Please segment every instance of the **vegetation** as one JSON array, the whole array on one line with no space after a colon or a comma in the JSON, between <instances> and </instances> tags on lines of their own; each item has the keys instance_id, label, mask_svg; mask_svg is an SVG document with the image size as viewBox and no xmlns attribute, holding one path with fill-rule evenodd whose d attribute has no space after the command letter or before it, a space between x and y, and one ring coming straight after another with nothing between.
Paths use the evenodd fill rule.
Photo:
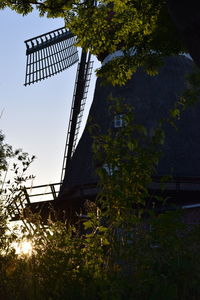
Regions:
<instances>
[{"instance_id":1,"label":"vegetation","mask_svg":"<svg viewBox=\"0 0 200 300\"><path fill-rule=\"evenodd\" d=\"M52 222L49 217L48 224L43 224L39 216L31 216L20 229L21 235L17 234L16 229L12 229L9 235L4 231L2 237L8 236L5 240L0 252L0 298L5 300L16 299L52 300L67 299L136 299L184 299L199 299L200 291L198 286L200 270L199 252L200 244L199 236L200 232L200 226L198 225L188 228L183 221L184 214L180 211L166 211L161 214L157 214L156 210L152 210L153 200L147 202L146 199L150 199L147 187L151 181L151 177L159 157L158 147L163 138L161 124L151 138L147 138L145 128L134 123L134 109L126 106L125 126L116 131L110 131L106 134L96 133L96 128L92 128L92 132L95 136L94 151L97 160L106 162L110 173L100 166L98 172L100 179L101 192L98 196L96 204L87 202L87 217L81 217L78 223L70 226L60 222ZM32 242L32 250L26 254L21 253L17 254L13 242L21 243L25 241ZM124 104L111 98L111 111L124 112Z\"/></svg>"},{"instance_id":2,"label":"vegetation","mask_svg":"<svg viewBox=\"0 0 200 300\"><path fill-rule=\"evenodd\" d=\"M163 141L162 121L152 137L147 137L145 127L134 123L134 109L126 106L125 126L116 132L110 131L105 135L99 134L95 137L94 151L96 159L107 164L109 172L101 167L98 171L101 189L96 204L87 203L87 217L80 216L79 224L67 225L58 221L53 223L49 217L48 224L44 224L39 216L32 216L16 230L8 227L8 221L4 212L5 203L3 201L0 229L1 236L0 245L0 299L32 299L36 300L83 299L99 300L142 299L146 300L167 299L181 300L192 299L196 300L200 298L200 289L198 284L200 279L199 240L200 228L199 224L189 228L184 223L184 213L180 211L166 211L160 214L154 209L154 199L148 202L149 196L147 188L159 158L159 144ZM155 73L161 62L161 56L181 53L185 48L169 17L164 0L146 0L142 1L118 0L101 0L95 8L92 0L80 1L72 0L20 1L0 0L0 8L10 7L19 13L28 14L35 6L41 14L50 17L64 17L67 26L78 38L78 44L90 50L101 59L107 54L122 48L125 55L108 64L97 73L115 84L124 84L141 65L150 75ZM18 202L17 187L21 186L27 178L23 175L32 160L26 154L16 152L18 159L22 164L22 174L17 164L14 168L15 176L14 185L10 185L8 198ZM180 117L181 112L187 105L189 100L196 98L199 92L199 75L194 74L192 80L194 87L189 90L170 112L169 121L173 124L174 118ZM1 135L0 146L0 171L6 169L6 159L12 152L10 148L3 144L3 138ZM32 250L26 254L22 252L18 254L13 243L21 243L25 241L32 242ZM119 113L123 110L120 102L115 102L114 111ZM134 56L130 55L132 51L136 52Z\"/></svg>"},{"instance_id":3,"label":"vegetation","mask_svg":"<svg viewBox=\"0 0 200 300\"><path fill-rule=\"evenodd\" d=\"M8 145L4 143L4 136L0 131L0 246L1 250L4 249L5 245L5 233L7 229L6 219L5 214L5 209L2 197L3 188L4 184L4 178L3 174L6 172L7 168L7 160L13 155L12 148Z\"/></svg>"},{"instance_id":4,"label":"vegetation","mask_svg":"<svg viewBox=\"0 0 200 300\"><path fill-rule=\"evenodd\" d=\"M0 131L0 175L2 178L2 171L6 171L7 167L7 161L8 157L11 157L13 153L12 152L12 148L8 145L4 143L4 136ZM0 183L2 183L1 181Z\"/></svg>"},{"instance_id":5,"label":"vegetation","mask_svg":"<svg viewBox=\"0 0 200 300\"><path fill-rule=\"evenodd\" d=\"M124 52L124 56L117 58L98 71L98 75L103 77L114 84L124 84L141 65L149 74L156 74L162 62L162 57L177 54L181 52L187 52L186 48L169 15L167 6L165 0L105 0L97 1L96 7L92 4L96 1L90 0L66 0L62 1L58 0L47 0L43 1L23 0L19 1L5 0L0 0L0 9L8 7L24 15L29 14L35 7L39 12L40 16L46 16L50 18L60 17L64 19L66 25L77 37L77 44L83 48L88 49L102 61L107 55L120 49ZM134 56L130 55L134 52Z\"/></svg>"}]
</instances>

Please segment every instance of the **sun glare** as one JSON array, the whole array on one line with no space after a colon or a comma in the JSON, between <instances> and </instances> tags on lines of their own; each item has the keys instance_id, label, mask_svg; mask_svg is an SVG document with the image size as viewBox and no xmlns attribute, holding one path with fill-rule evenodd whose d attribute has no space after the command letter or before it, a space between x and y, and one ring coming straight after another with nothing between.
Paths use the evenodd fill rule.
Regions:
<instances>
[{"instance_id":1,"label":"sun glare","mask_svg":"<svg viewBox=\"0 0 200 300\"><path fill-rule=\"evenodd\" d=\"M21 255L29 256L31 255L33 250L31 241L23 241L15 245L14 246L16 253L16 254Z\"/></svg>"}]
</instances>

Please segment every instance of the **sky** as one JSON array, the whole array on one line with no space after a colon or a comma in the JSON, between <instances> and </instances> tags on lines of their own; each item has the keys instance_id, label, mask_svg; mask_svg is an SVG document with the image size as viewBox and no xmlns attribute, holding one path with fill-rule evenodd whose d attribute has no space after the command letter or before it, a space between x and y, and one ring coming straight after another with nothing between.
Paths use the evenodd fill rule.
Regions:
<instances>
[{"instance_id":1,"label":"sky","mask_svg":"<svg viewBox=\"0 0 200 300\"><path fill-rule=\"evenodd\" d=\"M14 149L21 148L26 152L37 157L35 161L28 172L36 176L33 185L39 185L60 182L61 172L69 117L77 65L74 66L50 78L26 87L24 85L26 57L25 52L27 50L23 41L36 36L64 26L62 19L54 19L40 18L36 12L24 17L8 9L0 11L0 34L1 38L0 47L0 117L0 128L5 136L5 140L8 144L12 145ZM92 100L96 79L93 71L84 118L85 121ZM94 65L94 70L100 65L96 59Z\"/></svg>"}]
</instances>

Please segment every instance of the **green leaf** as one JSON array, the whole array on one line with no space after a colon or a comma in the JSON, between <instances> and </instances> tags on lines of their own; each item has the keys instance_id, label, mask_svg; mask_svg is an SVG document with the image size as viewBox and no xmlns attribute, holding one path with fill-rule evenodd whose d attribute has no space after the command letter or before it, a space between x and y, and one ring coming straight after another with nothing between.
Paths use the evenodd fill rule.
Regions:
<instances>
[{"instance_id":1,"label":"green leaf","mask_svg":"<svg viewBox=\"0 0 200 300\"><path fill-rule=\"evenodd\" d=\"M98 228L99 232L104 232L108 231L108 228L101 226Z\"/></svg>"},{"instance_id":2,"label":"green leaf","mask_svg":"<svg viewBox=\"0 0 200 300\"><path fill-rule=\"evenodd\" d=\"M87 221L83 223L85 229L87 229L92 228L93 224L91 221Z\"/></svg>"}]
</instances>

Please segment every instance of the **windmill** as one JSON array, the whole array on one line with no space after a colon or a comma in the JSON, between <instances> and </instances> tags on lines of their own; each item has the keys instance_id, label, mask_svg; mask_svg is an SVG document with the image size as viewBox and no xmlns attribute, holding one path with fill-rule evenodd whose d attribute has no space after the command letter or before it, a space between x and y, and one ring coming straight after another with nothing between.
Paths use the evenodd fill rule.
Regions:
<instances>
[{"instance_id":1,"label":"windmill","mask_svg":"<svg viewBox=\"0 0 200 300\"><path fill-rule=\"evenodd\" d=\"M57 74L78 63L75 82L68 127L61 174L61 179L59 183L33 187L39 190L42 188L49 187L50 191L45 192L45 194L48 198L50 194L52 199L56 200L59 193L59 188L63 181L66 169L67 169L72 156L75 150L82 119L87 97L91 77L93 66L93 61L91 61L91 53L83 49L81 50L80 62L79 60L77 47L75 46L76 38L69 30L63 27L32 38L25 41L27 61L26 62L25 86L33 84ZM31 205L30 196L26 188L24 190L24 201L18 204L16 203L9 203L8 210L12 220L20 219L20 213L24 208L24 206ZM32 196L42 196L44 193L39 192Z\"/></svg>"},{"instance_id":2,"label":"windmill","mask_svg":"<svg viewBox=\"0 0 200 300\"><path fill-rule=\"evenodd\" d=\"M120 88L108 87L102 88L98 79L91 113L94 117L95 121L105 127L111 123L107 115L108 109L103 101L110 92L115 96L120 96L126 99L128 103L135 106L138 111L139 121L143 120L150 133L158 119L154 118L157 115L160 119L161 112L166 112L170 105L175 102L185 86L184 74L191 72L192 66L192 62L184 57L179 56L166 59L165 65L158 76L151 78L139 70L124 88ZM94 164L92 164L91 143L87 128L84 133L77 148L76 143L87 95L92 69L91 55L83 49L77 71L65 149L62 169L61 182L64 187L61 192L60 203L58 198L58 193L55 188L61 183L49 185L50 191L46 195L53 194L53 200L58 200L51 203L62 208L62 197L65 202L73 198L73 205L78 207L84 197L95 199L95 196L98 192L96 184L97 180L94 176ZM197 119L200 112L199 106L197 112L191 119L195 120L188 125L189 114L182 122L182 135L177 141L177 136L170 130L167 131L168 140L165 146L165 158L161 162L159 171L159 175L168 174L173 170L172 176L175 180L167 183L169 188L166 195L172 199L177 195L177 199L182 201L185 206L197 205L200 207L199 203L195 204L195 197L200 195L200 166L195 162L200 160L199 134L200 130L200 125ZM27 63L26 70L25 85L31 84L56 74L68 68L78 62L77 48L74 45L76 39L74 35L63 27L58 29L25 41L27 49ZM28 205L34 211L40 211L43 205L43 212L48 212L48 200L44 203L30 203L30 195L25 188L24 192L25 198L25 206ZM24 205L23 203L10 213L13 219L20 217L20 209L23 209ZM155 179L153 191L159 194L158 184ZM186 151L187 144L192 151ZM81 166L81 171L76 168L77 165ZM87 153L84 157L82 153ZM41 188L44 186L34 187ZM197 131L197 123L199 127Z\"/></svg>"}]
</instances>

